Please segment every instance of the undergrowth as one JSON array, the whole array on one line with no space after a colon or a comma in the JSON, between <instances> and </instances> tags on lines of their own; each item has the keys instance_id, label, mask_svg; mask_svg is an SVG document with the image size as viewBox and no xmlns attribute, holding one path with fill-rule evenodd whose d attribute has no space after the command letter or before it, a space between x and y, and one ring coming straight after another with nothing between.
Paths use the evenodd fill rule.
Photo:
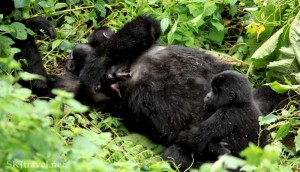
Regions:
<instances>
[{"instance_id":1,"label":"undergrowth","mask_svg":"<svg viewBox=\"0 0 300 172\"><path fill-rule=\"evenodd\" d=\"M86 43L88 35L96 28L106 26L116 31L126 22L140 14L147 14L153 16L160 21L163 32L160 43L165 45L174 44L205 49L232 62L237 70L247 73L254 86L270 83L275 90L279 92L294 91L293 95L284 109L272 113L260 119L260 123L270 132L270 144L263 149L257 147L251 144L240 155L246 159L241 159L230 156L222 156L217 162L204 164L198 169L192 169L193 172L224 171L224 167L234 169L240 167L246 171L300 171L300 135L299 86L300 32L299 28L300 18L300 2L293 0L239 0L213 0L209 1L201 0L196 1L142 0L135 1L123 0L118 1L110 0L106 1L98 0L69 0L65 1L51 0L43 1L15 0L16 9L11 16L17 21L22 18L27 18L39 15L44 15L55 24L57 32L57 38L53 41L47 37L38 39L37 43L41 52L45 66L49 73L59 74L63 72L63 67L68 55L76 43ZM30 31L0 15L0 136L0 171L174 171L169 163L162 160L160 153L164 150L163 146L154 143L146 137L138 134L128 132L122 123L122 119L115 118L104 112L100 112L95 109L89 109L75 100L72 94L57 90L52 91L58 97L48 100L36 99L28 89L22 88L17 83L18 79L30 79L38 77L20 71L20 65L12 58L19 50L13 47L13 41L5 34L10 34L17 39L24 39Z\"/></svg>"}]
</instances>

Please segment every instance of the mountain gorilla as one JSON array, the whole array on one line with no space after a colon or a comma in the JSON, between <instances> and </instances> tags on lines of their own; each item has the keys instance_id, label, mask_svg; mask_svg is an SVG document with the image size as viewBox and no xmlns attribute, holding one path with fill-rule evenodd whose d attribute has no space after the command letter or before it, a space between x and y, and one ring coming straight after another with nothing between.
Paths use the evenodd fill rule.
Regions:
<instances>
[{"instance_id":1,"label":"mountain gorilla","mask_svg":"<svg viewBox=\"0 0 300 172\"><path fill-rule=\"evenodd\" d=\"M204 161L208 159L216 161L218 156L227 153L229 153L235 156L239 156L239 153L248 146L249 142L258 143L263 147L266 143L266 136L264 132L260 140L258 135L259 131L258 116L262 114L254 102L249 80L246 77L239 73L234 71L225 71L213 76L211 83L211 89L204 99L204 106L212 115L207 119L185 131L181 131L177 139L177 144L170 147L164 152L164 157L170 157L174 158L176 163L181 164L183 168L187 168L192 162L192 158L187 158L190 153L194 153L196 160Z\"/></svg>"},{"instance_id":2,"label":"mountain gorilla","mask_svg":"<svg viewBox=\"0 0 300 172\"><path fill-rule=\"evenodd\" d=\"M18 82L23 86L31 89L33 93L39 96L51 96L50 92L52 88L59 88L64 89L68 91L75 92L77 91L79 86L80 86L80 82L73 79L65 79L70 77L64 77L52 75L48 75L43 65L43 63L35 41L34 37L28 34L26 40L13 39L15 43L13 47L19 48L21 51L14 56L17 61L24 59L27 61L25 62L21 61L22 63L22 69L27 72L35 74L39 74L45 78L45 80L40 80L24 81L22 80ZM51 22L40 16L35 17L20 21L22 23L28 28L38 34L43 34L39 31L42 29L52 38L56 38L56 34L54 26ZM0 14L2 14L6 17L10 17L9 15L14 9L14 0L3 0L0 9ZM11 19L13 21L15 20Z\"/></svg>"}]
</instances>

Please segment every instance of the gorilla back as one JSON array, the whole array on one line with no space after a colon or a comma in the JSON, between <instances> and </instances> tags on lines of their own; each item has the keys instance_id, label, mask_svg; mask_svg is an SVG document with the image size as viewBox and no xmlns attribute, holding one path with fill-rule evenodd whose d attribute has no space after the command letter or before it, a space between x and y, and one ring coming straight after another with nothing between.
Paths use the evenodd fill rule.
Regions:
<instances>
[{"instance_id":1,"label":"gorilla back","mask_svg":"<svg viewBox=\"0 0 300 172\"><path fill-rule=\"evenodd\" d=\"M187 128L192 122L201 121L209 117L208 113L204 109L203 100L206 93L209 92L209 82L213 75L229 69L228 65L217 61L214 57L198 50L179 46L154 46L137 59L131 66L130 73L132 78L121 84L121 91L124 96L124 100L121 106L122 112L125 116L124 118L129 125L131 127L137 131L147 135L161 142L166 143L172 142L174 137L182 130Z\"/></svg>"}]
</instances>

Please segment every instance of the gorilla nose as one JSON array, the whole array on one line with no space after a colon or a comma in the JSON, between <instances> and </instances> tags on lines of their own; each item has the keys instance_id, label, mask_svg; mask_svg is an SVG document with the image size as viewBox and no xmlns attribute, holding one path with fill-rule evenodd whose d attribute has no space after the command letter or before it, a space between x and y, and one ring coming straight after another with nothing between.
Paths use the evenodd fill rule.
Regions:
<instances>
[{"instance_id":1,"label":"gorilla nose","mask_svg":"<svg viewBox=\"0 0 300 172\"><path fill-rule=\"evenodd\" d=\"M205 102L209 99L209 95L206 95L204 99L204 103Z\"/></svg>"}]
</instances>

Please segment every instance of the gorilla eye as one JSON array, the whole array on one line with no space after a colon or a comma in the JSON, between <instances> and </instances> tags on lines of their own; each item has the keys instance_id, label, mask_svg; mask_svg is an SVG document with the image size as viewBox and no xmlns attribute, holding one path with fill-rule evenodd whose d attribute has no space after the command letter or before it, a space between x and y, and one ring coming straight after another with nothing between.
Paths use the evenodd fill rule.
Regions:
<instances>
[{"instance_id":1,"label":"gorilla eye","mask_svg":"<svg viewBox=\"0 0 300 172\"><path fill-rule=\"evenodd\" d=\"M101 88L101 83L98 82L95 86L95 88L94 86L95 92L99 92Z\"/></svg>"}]
</instances>

